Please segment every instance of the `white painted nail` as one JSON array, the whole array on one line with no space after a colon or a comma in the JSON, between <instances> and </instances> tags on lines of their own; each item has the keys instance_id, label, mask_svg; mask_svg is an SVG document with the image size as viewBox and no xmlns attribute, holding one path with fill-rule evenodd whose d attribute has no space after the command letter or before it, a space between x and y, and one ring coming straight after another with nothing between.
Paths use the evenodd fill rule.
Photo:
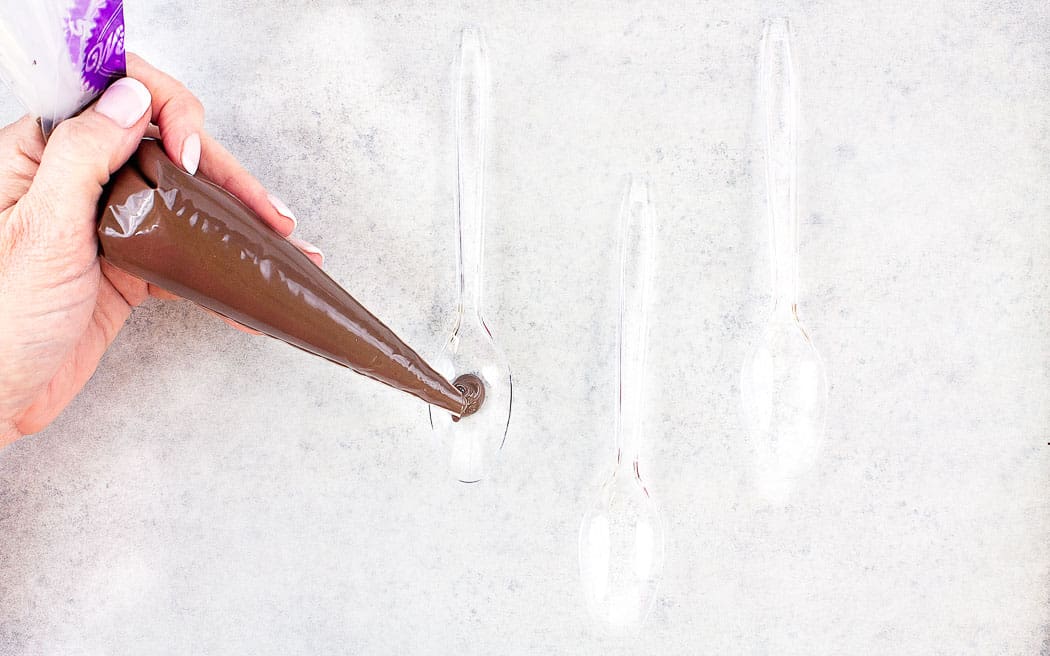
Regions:
<instances>
[{"instance_id":1,"label":"white painted nail","mask_svg":"<svg viewBox=\"0 0 1050 656\"><path fill-rule=\"evenodd\" d=\"M315 255L320 257L323 265L324 255L319 248L309 242L296 238L292 237L288 240L295 245L300 250L306 253Z\"/></svg>"},{"instance_id":2,"label":"white painted nail","mask_svg":"<svg viewBox=\"0 0 1050 656\"><path fill-rule=\"evenodd\" d=\"M201 142L199 134L195 133L184 139L181 158L183 167L191 176L197 172L201 155Z\"/></svg>"},{"instance_id":3,"label":"white painted nail","mask_svg":"<svg viewBox=\"0 0 1050 656\"><path fill-rule=\"evenodd\" d=\"M132 78L123 78L113 83L103 94L95 106L95 110L112 120L122 128L126 129L135 125L150 107L152 102L151 94L141 82Z\"/></svg>"},{"instance_id":4,"label":"white painted nail","mask_svg":"<svg viewBox=\"0 0 1050 656\"><path fill-rule=\"evenodd\" d=\"M267 196L271 204L279 214L289 219L293 222L293 228L297 224L297 220L294 214L283 201L268 192Z\"/></svg>"}]
</instances>

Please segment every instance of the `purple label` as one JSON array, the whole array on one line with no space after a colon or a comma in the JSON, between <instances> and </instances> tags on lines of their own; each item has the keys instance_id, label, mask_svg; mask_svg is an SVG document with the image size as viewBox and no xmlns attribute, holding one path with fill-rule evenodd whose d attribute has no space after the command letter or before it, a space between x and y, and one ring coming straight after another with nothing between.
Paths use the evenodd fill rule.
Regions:
<instances>
[{"instance_id":1,"label":"purple label","mask_svg":"<svg viewBox=\"0 0 1050 656\"><path fill-rule=\"evenodd\" d=\"M124 40L123 0L74 0L65 27L70 54L74 62L79 64L83 81L89 90L95 94L101 93L116 79L124 76L126 70Z\"/></svg>"}]
</instances>

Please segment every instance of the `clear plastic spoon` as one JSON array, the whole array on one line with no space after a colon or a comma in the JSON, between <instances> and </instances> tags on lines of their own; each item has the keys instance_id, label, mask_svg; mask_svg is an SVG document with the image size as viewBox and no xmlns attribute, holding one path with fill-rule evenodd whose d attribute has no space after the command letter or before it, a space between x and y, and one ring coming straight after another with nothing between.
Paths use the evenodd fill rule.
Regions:
<instances>
[{"instance_id":1,"label":"clear plastic spoon","mask_svg":"<svg viewBox=\"0 0 1050 656\"><path fill-rule=\"evenodd\" d=\"M469 26L463 29L461 36L455 104L458 172L458 188L456 210L456 234L459 295L456 317L452 332L434 363L435 369L459 387L483 385L484 397L478 412L457 421L445 411L430 406L431 425L449 445L451 473L457 480L468 483L477 482L488 475L503 444L509 423L512 400L511 372L505 357L493 339L482 313L484 232L485 228L484 193L484 165L489 69L483 37L478 28Z\"/></svg>"},{"instance_id":2,"label":"clear plastic spoon","mask_svg":"<svg viewBox=\"0 0 1050 656\"><path fill-rule=\"evenodd\" d=\"M583 589L589 611L601 633L614 636L637 635L654 601L663 565L664 537L661 515L642 477L638 458L643 436L644 375L648 309L647 305L653 246L653 220L647 183L631 180L622 207L619 339L619 397L617 411L615 464L582 520L579 537L579 561Z\"/></svg>"},{"instance_id":3,"label":"clear plastic spoon","mask_svg":"<svg viewBox=\"0 0 1050 656\"><path fill-rule=\"evenodd\" d=\"M786 18L766 23L762 41L760 76L765 119L766 143L766 191L773 259L772 308L764 332L743 367L741 388L744 415L755 447L757 483L761 492L773 502L785 502L796 479L813 465L818 455L823 437L827 399L827 386L824 364L799 320L797 311L798 227L796 182L797 174L797 94L790 39L790 26Z\"/></svg>"}]
</instances>

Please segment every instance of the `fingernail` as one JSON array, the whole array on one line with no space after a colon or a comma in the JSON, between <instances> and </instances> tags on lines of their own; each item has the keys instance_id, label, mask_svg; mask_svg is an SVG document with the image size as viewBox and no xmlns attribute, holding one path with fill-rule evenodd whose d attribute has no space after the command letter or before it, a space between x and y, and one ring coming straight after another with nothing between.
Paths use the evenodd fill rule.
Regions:
<instances>
[{"instance_id":1,"label":"fingernail","mask_svg":"<svg viewBox=\"0 0 1050 656\"><path fill-rule=\"evenodd\" d=\"M268 192L267 196L271 204L279 214L291 220L293 224L293 228L297 224L297 220L294 214L283 201Z\"/></svg>"},{"instance_id":2,"label":"fingernail","mask_svg":"<svg viewBox=\"0 0 1050 656\"><path fill-rule=\"evenodd\" d=\"M136 124L150 107L152 101L150 92L142 83L132 78L122 78L111 85L103 94L95 106L95 110L107 117L123 128L128 128Z\"/></svg>"},{"instance_id":3,"label":"fingernail","mask_svg":"<svg viewBox=\"0 0 1050 656\"><path fill-rule=\"evenodd\" d=\"M201 155L201 141L198 134L194 133L185 139L183 145L181 159L183 167L191 176L197 172Z\"/></svg>"},{"instance_id":4,"label":"fingernail","mask_svg":"<svg viewBox=\"0 0 1050 656\"><path fill-rule=\"evenodd\" d=\"M325 256L318 247L304 240L292 237L288 240L293 243L297 248L306 253L318 256L323 264Z\"/></svg>"}]
</instances>

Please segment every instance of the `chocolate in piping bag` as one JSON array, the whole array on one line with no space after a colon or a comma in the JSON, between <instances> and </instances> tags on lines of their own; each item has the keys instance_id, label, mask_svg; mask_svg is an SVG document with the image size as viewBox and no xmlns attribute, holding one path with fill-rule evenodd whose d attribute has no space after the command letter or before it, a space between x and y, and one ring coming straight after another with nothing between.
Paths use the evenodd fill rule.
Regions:
<instances>
[{"instance_id":1,"label":"chocolate in piping bag","mask_svg":"<svg viewBox=\"0 0 1050 656\"><path fill-rule=\"evenodd\" d=\"M397 336L289 242L266 225L252 210L221 188L174 165L156 140L145 139L131 160L112 177L102 197L98 236L101 256L115 266L171 292L254 329L418 397L459 417L472 413L480 403L467 398L462 390L445 380Z\"/></svg>"}]
</instances>

